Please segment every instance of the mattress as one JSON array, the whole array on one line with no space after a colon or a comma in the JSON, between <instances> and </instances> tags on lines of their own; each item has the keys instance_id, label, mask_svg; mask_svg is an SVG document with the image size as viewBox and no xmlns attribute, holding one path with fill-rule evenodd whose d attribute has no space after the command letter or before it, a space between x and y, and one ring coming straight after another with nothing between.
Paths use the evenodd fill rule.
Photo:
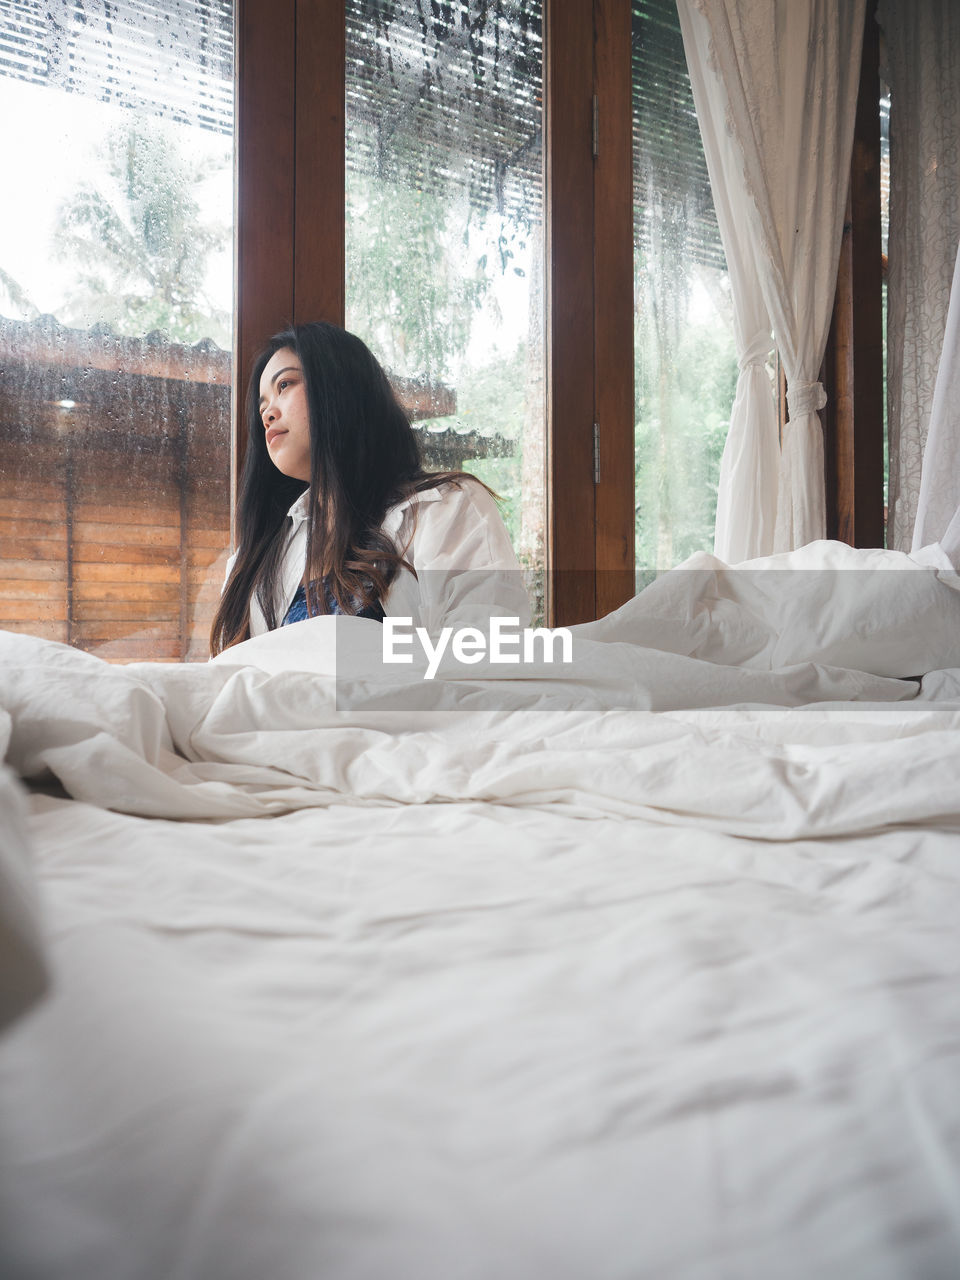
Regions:
<instances>
[{"instance_id":1,"label":"mattress","mask_svg":"<svg viewBox=\"0 0 960 1280\"><path fill-rule=\"evenodd\" d=\"M377 668L378 624L356 619L311 618L196 667L112 666L65 647L19 635L0 637L7 783L19 816L6 845L29 928L50 989L0 1037L0 1274L20 1279L402 1277L951 1277L960 1271L960 751L960 594L948 567L824 545L735 576L706 557L661 580L614 616L574 630L574 662L508 672Z\"/></svg>"}]
</instances>

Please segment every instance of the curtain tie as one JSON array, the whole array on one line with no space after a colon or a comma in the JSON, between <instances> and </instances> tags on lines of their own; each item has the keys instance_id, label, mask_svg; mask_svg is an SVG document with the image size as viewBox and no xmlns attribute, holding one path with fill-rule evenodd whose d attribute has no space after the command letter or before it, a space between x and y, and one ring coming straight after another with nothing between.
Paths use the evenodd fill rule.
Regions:
<instances>
[{"instance_id":1,"label":"curtain tie","mask_svg":"<svg viewBox=\"0 0 960 1280\"><path fill-rule=\"evenodd\" d=\"M752 367L764 367L771 348L771 335L766 332L759 332L745 346L738 360L738 371L742 373Z\"/></svg>"},{"instance_id":2,"label":"curtain tie","mask_svg":"<svg viewBox=\"0 0 960 1280\"><path fill-rule=\"evenodd\" d=\"M818 382L800 382L793 384L788 383L787 396L788 416L791 421L824 408L827 402L827 396L822 383Z\"/></svg>"}]
</instances>

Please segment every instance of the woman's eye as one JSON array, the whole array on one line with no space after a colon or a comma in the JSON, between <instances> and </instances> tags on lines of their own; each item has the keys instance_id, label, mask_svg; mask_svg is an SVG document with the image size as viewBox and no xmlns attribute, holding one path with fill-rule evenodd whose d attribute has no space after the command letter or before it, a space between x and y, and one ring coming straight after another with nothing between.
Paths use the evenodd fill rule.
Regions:
<instances>
[{"instance_id":1,"label":"woman's eye","mask_svg":"<svg viewBox=\"0 0 960 1280\"><path fill-rule=\"evenodd\" d=\"M282 379L277 384L277 388L278 392L282 392L284 389L290 385L290 380Z\"/></svg>"}]
</instances>

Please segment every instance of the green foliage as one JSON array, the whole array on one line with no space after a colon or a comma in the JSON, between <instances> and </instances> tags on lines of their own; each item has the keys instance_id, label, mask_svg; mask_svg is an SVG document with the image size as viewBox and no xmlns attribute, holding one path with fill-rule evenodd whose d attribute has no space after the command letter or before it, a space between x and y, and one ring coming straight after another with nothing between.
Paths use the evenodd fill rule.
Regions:
<instances>
[{"instance_id":1,"label":"green foliage","mask_svg":"<svg viewBox=\"0 0 960 1280\"><path fill-rule=\"evenodd\" d=\"M712 550L714 533L719 472L737 380L737 359L732 335L722 325L702 323L680 325L675 345L658 343L643 309L639 311L636 335L637 355L635 455L636 475L636 551L638 571L667 568L699 550Z\"/></svg>"},{"instance_id":2,"label":"green foliage","mask_svg":"<svg viewBox=\"0 0 960 1280\"><path fill-rule=\"evenodd\" d=\"M366 340L392 372L434 383L452 383L457 395L457 415L419 425L521 441L526 390L526 350L522 344L508 356L493 356L477 367L463 359L470 343L474 320L498 274L516 269L514 245L529 229L505 223L490 252L476 253L474 217L466 203L449 204L437 194L382 182L354 173L348 186L348 326ZM518 540L521 516L520 449L513 457L468 458L464 468L482 479L501 496L501 511L514 542Z\"/></svg>"},{"instance_id":3,"label":"green foliage","mask_svg":"<svg viewBox=\"0 0 960 1280\"><path fill-rule=\"evenodd\" d=\"M467 204L451 206L434 193L378 181L369 175L353 174L347 188L348 243L350 247L347 266L348 327L364 339L394 373L440 382L449 377L469 343L473 319L491 283L486 257L471 258L471 212Z\"/></svg>"},{"instance_id":4,"label":"green foliage","mask_svg":"<svg viewBox=\"0 0 960 1280\"><path fill-rule=\"evenodd\" d=\"M512 456L467 459L463 468L487 483L501 498L501 511L514 545L519 543L521 515L521 456L519 444L523 431L526 384L526 348L522 345L509 355L492 357L481 367L463 370L457 385L457 415L437 421L435 425L477 432L489 438L499 434L504 440L518 442Z\"/></svg>"},{"instance_id":5,"label":"green foliage","mask_svg":"<svg viewBox=\"0 0 960 1280\"><path fill-rule=\"evenodd\" d=\"M457 417L464 427L475 429L486 435L500 434L508 438L519 439L523 428L526 394L526 346L521 344L509 355L492 357L481 367L464 370L457 386L458 404Z\"/></svg>"},{"instance_id":6,"label":"green foliage","mask_svg":"<svg viewBox=\"0 0 960 1280\"><path fill-rule=\"evenodd\" d=\"M159 123L140 122L108 133L101 152L108 183L98 186L84 184L58 211L55 242L58 259L76 264L76 283L61 314L66 322L85 327L96 321L108 323L121 333L138 337L159 328L173 341L191 343L208 336L227 348L230 342L230 317L214 308L204 294L202 284L209 255L224 245L229 229L203 224L195 191L211 170L185 162L171 136Z\"/></svg>"}]
</instances>

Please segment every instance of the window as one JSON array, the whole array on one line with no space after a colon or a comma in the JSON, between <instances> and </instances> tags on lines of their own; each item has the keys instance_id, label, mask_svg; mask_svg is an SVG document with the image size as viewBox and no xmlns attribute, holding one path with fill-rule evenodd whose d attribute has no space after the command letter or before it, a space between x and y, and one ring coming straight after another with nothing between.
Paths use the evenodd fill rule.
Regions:
<instances>
[{"instance_id":1,"label":"window","mask_svg":"<svg viewBox=\"0 0 960 1280\"><path fill-rule=\"evenodd\" d=\"M0 263L1 625L21 626L116 659L201 657L227 551L231 340L242 385L262 338L292 321L325 318L357 328L389 366L434 465L470 468L501 493L519 556L538 579L548 569L545 616L556 625L614 609L634 588L634 546L642 566L665 567L709 542L724 415L715 405L732 398L736 363L722 325L726 284L673 5L666 0L510 0L427 5L372 0L236 0L236 68L230 0L190 0L173 11L156 0L124 0L111 7L110 29L75 0L61 28L50 27L40 6L0 3L0 88L37 121L51 121L41 149L59 161L44 174L29 230L7 227L3 243L18 247ZM237 319L231 333L231 139L237 121ZM57 226L63 260L44 276ZM3 139L9 166L18 164L14 138ZM600 146L593 154L592 99Z\"/></svg>"},{"instance_id":2,"label":"window","mask_svg":"<svg viewBox=\"0 0 960 1280\"><path fill-rule=\"evenodd\" d=\"M509 0L494 7L477 0L427 9L411 1L382 7L349 0L346 7L346 325L365 339L393 374L418 428L427 465L437 469L463 468L478 475L501 495L503 513L516 549L535 590L541 581L545 554L542 155L542 15L539 0Z\"/></svg>"},{"instance_id":3,"label":"window","mask_svg":"<svg viewBox=\"0 0 960 1280\"><path fill-rule=\"evenodd\" d=\"M632 7L633 143L636 409L636 567L640 586L648 574L670 568L699 549L712 551L720 461L728 429L738 373L728 276L711 194L674 0L634 0Z\"/></svg>"},{"instance_id":4,"label":"window","mask_svg":"<svg viewBox=\"0 0 960 1280\"><path fill-rule=\"evenodd\" d=\"M75 3L62 6L59 24L41 4L0 5L0 113L29 123L29 129L5 129L0 146L6 172L31 174L30 200L4 201L0 221L0 626L71 643L110 659L178 659L207 657L206 635L219 589L229 536L230 353L232 304L233 14L229 0L197 0L177 7L120 0L106 12Z\"/></svg>"}]
</instances>

